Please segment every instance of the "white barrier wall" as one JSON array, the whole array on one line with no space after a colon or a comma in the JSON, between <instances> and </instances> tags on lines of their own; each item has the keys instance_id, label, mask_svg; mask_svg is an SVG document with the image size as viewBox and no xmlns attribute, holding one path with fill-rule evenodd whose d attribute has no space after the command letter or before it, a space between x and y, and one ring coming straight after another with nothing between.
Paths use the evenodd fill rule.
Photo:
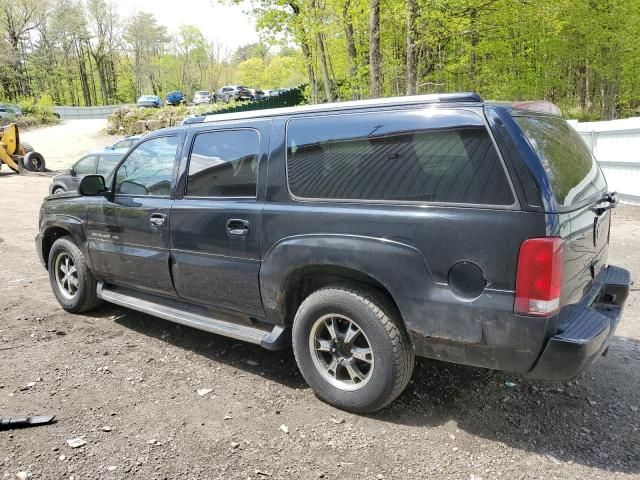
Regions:
<instances>
[{"instance_id":1,"label":"white barrier wall","mask_svg":"<svg viewBox=\"0 0 640 480\"><path fill-rule=\"evenodd\" d=\"M578 131L592 150L605 174L610 190L617 191L622 202L627 203L640 204L640 118L632 118L628 119L596 122L586 122L568 121Z\"/></svg>"},{"instance_id":2,"label":"white barrier wall","mask_svg":"<svg viewBox=\"0 0 640 480\"><path fill-rule=\"evenodd\" d=\"M54 106L53 110L59 115L61 119L105 119L118 108L122 107L122 105L110 105L108 106L82 107L60 106Z\"/></svg>"}]
</instances>

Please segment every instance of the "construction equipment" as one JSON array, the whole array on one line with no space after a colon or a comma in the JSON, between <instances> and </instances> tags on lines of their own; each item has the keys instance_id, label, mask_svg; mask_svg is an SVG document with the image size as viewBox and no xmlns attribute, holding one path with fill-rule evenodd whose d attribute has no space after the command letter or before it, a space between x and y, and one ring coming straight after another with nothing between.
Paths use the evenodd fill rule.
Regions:
<instances>
[{"instance_id":1,"label":"construction equipment","mask_svg":"<svg viewBox=\"0 0 640 480\"><path fill-rule=\"evenodd\" d=\"M0 128L0 168L4 163L12 170L19 174L24 173L25 170L30 171L39 171L41 172L45 170L45 161L43 156L39 153L34 151L33 147L25 142L20 142L18 125L12 123Z\"/></svg>"}]
</instances>

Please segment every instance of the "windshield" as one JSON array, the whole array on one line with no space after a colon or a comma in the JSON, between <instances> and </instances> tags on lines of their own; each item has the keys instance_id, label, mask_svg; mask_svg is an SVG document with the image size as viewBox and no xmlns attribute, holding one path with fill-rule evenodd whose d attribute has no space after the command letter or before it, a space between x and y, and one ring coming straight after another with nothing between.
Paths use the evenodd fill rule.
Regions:
<instances>
[{"instance_id":1,"label":"windshield","mask_svg":"<svg viewBox=\"0 0 640 480\"><path fill-rule=\"evenodd\" d=\"M557 201L560 206L565 208L578 205L600 196L606 188L606 182L598 164L580 135L562 118L535 116L515 116L514 118L523 131L531 146L538 155L544 167Z\"/></svg>"}]
</instances>

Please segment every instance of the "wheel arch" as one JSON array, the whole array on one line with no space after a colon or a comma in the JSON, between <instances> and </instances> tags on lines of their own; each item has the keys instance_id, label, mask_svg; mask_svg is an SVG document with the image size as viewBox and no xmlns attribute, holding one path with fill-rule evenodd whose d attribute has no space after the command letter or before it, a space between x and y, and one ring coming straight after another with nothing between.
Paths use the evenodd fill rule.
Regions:
<instances>
[{"instance_id":1,"label":"wheel arch","mask_svg":"<svg viewBox=\"0 0 640 480\"><path fill-rule=\"evenodd\" d=\"M291 325L298 307L307 294L329 284L347 282L371 288L386 296L396 308L405 327L409 331L413 324L422 322L425 295L432 284L431 276L423 257L414 247L397 242L377 238L347 235L306 235L286 238L272 247L264 258L260 273L260 285L264 308L270 322L287 325Z\"/></svg>"},{"instance_id":2,"label":"wheel arch","mask_svg":"<svg viewBox=\"0 0 640 480\"><path fill-rule=\"evenodd\" d=\"M48 268L49 255L54 242L58 239L65 236L70 236L76 244L81 250L84 250L84 235L79 219L70 218L65 221L58 220L47 223L45 227L42 230L42 250L41 252L45 267Z\"/></svg>"}]
</instances>

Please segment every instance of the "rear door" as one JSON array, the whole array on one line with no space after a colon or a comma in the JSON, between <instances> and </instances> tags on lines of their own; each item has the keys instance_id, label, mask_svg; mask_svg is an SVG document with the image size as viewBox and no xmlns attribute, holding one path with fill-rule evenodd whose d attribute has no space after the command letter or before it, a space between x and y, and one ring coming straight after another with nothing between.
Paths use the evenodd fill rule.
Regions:
<instances>
[{"instance_id":1,"label":"rear door","mask_svg":"<svg viewBox=\"0 0 640 480\"><path fill-rule=\"evenodd\" d=\"M173 205L171 216L173 275L178 295L185 300L257 317L264 317L259 287L260 249L263 198L258 189L260 178L265 178L259 171L266 171L266 153L270 119L227 128L215 128L197 131L187 142L191 145L183 178L184 189Z\"/></svg>"},{"instance_id":2,"label":"rear door","mask_svg":"<svg viewBox=\"0 0 640 480\"><path fill-rule=\"evenodd\" d=\"M172 188L181 139L179 134L151 138L139 144L119 166L115 173L113 196L109 198L102 198L96 203L91 204L87 223L90 257L96 273L108 282L133 288L171 296L175 295L169 269L169 252L170 242L169 219L172 201Z\"/></svg>"},{"instance_id":3,"label":"rear door","mask_svg":"<svg viewBox=\"0 0 640 480\"><path fill-rule=\"evenodd\" d=\"M562 118L556 117L531 115L514 117L526 136L532 148L542 161L551 188L556 199L558 216L560 227L560 234L563 239L563 255L564 259L562 304L574 303L579 300L592 280L606 264L608 248L608 234L611 218L611 210L606 209L607 204L602 200L607 191L606 181L598 164L580 135Z\"/></svg>"}]
</instances>

